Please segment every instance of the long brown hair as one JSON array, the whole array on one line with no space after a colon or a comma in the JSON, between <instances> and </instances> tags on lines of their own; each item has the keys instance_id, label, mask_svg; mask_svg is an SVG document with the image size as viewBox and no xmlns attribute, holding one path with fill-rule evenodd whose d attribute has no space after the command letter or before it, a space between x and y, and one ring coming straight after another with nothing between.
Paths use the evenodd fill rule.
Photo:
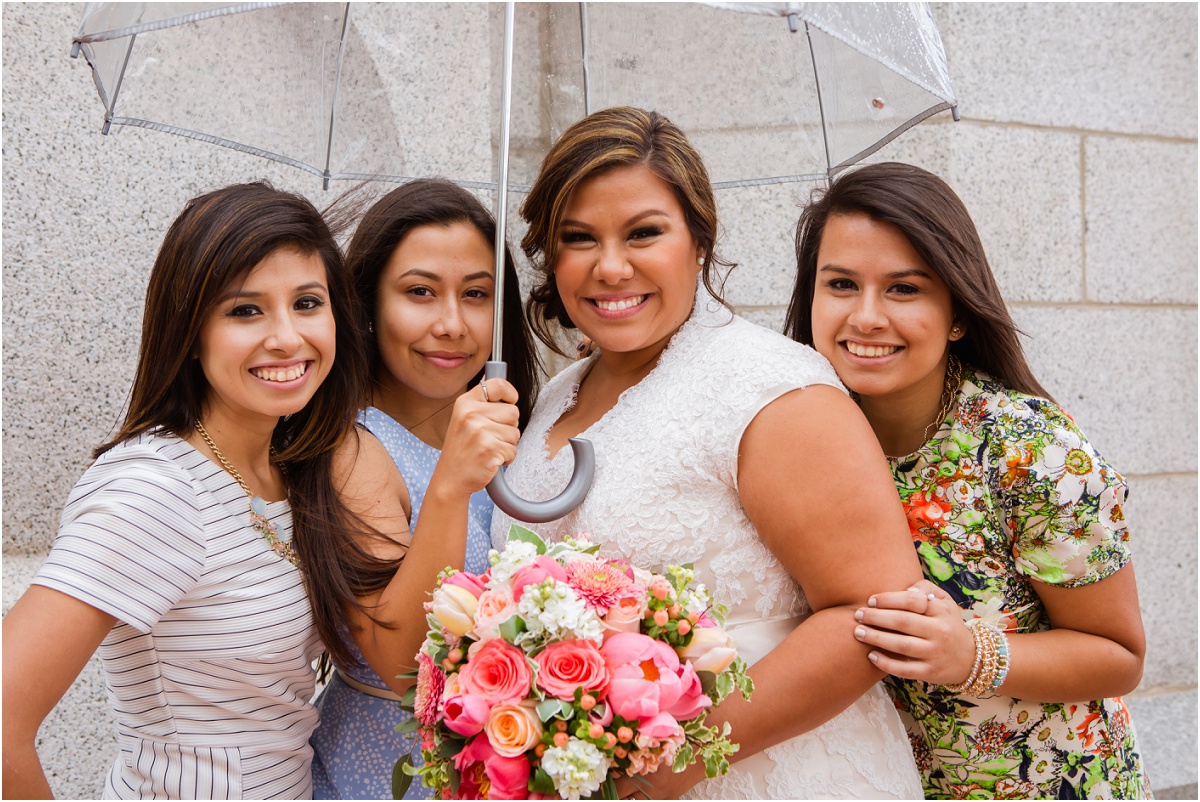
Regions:
<instances>
[{"instance_id":1,"label":"long brown hair","mask_svg":"<svg viewBox=\"0 0 1200 802\"><path fill-rule=\"evenodd\" d=\"M797 276L786 317L785 334L801 343L812 345L812 308L817 272L817 257L824 228L830 216L862 213L871 219L896 225L928 266L946 283L952 295L954 319L965 328L965 336L950 343L950 352L966 363L980 368L1012 389L1053 400L1035 377L1026 360L1016 327L1001 295L974 224L964 204L951 187L933 173L911 165L890 162L865 166L839 175L825 192L818 191L799 217L796 233Z\"/></svg>"},{"instance_id":2,"label":"long brown hair","mask_svg":"<svg viewBox=\"0 0 1200 802\"><path fill-rule=\"evenodd\" d=\"M531 290L526 311L530 325L539 339L555 352L567 356L558 343L551 322L568 329L575 328L558 295L553 272L562 217L575 189L585 180L601 172L620 166L645 164L674 191L694 241L705 251L702 280L714 298L721 299L721 291L714 285L716 266L731 268L735 265L720 259L714 250L719 231L715 196L702 158L680 129L659 113L631 107L615 107L595 112L570 126L550 149L519 212L529 227L520 245L540 276Z\"/></svg>"},{"instance_id":3,"label":"long brown hair","mask_svg":"<svg viewBox=\"0 0 1200 802\"><path fill-rule=\"evenodd\" d=\"M378 316L377 301L379 280L395 250L412 230L427 225L447 227L459 222L471 225L490 244L495 242L496 225L492 216L473 194L445 179L432 178L413 181L390 191L371 206L363 216L347 249L347 266L353 278L364 328ZM520 428L525 427L537 396L541 366L530 332L523 318L519 282L512 253L506 242L504 257L504 283L502 343L504 360L508 365L508 379L519 392ZM370 336L367 340L369 370L375 379L384 370L376 338ZM471 383L483 377L481 372Z\"/></svg>"},{"instance_id":4,"label":"long brown hair","mask_svg":"<svg viewBox=\"0 0 1200 802\"><path fill-rule=\"evenodd\" d=\"M351 283L338 246L320 213L303 197L260 182L230 186L193 198L171 225L159 250L148 284L138 361L128 411L117 435L93 451L96 458L119 443L149 431L169 431L187 437L202 412L209 386L198 360L191 359L203 323L223 293L280 248L294 248L306 254L318 254L325 267L331 309L336 327L336 356L329 373L306 407L278 422L272 437L294 519L293 537L319 632L336 657L340 643L335 634L341 611L332 611L309 578L363 524L342 502L332 480L331 464L334 451L353 430L355 416L368 391L366 362Z\"/></svg>"}]
</instances>

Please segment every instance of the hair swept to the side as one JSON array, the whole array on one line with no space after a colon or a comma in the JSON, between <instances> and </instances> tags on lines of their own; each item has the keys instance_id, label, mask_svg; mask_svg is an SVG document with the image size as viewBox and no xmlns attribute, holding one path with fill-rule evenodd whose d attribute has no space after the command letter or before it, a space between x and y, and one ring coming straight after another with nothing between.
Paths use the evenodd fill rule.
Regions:
<instances>
[{"instance_id":1,"label":"hair swept to the side","mask_svg":"<svg viewBox=\"0 0 1200 802\"><path fill-rule=\"evenodd\" d=\"M350 658L339 638L329 638L337 626L329 606L311 581L312 571L338 544L353 540L353 533L371 530L343 504L332 478L333 453L353 433L355 417L368 392L366 360L354 295L342 255L322 215L305 197L275 189L264 181L229 186L192 198L170 226L158 253L148 282L137 365L127 413L116 435L93 451L94 459L124 441L150 431L170 431L182 437L189 435L203 412L210 386L198 361L193 356L201 329L222 294L278 249L292 249L319 256L325 268L331 309L336 327L336 357L327 376L304 409L278 422L272 437L293 513L293 538L317 623L327 647Z\"/></svg>"},{"instance_id":2,"label":"hair swept to the side","mask_svg":"<svg viewBox=\"0 0 1200 802\"><path fill-rule=\"evenodd\" d=\"M630 107L614 107L591 113L568 128L553 145L543 161L537 177L519 212L529 227L520 245L539 276L531 289L526 311L530 326L541 341L557 353L569 357L558 342L553 323L567 329L575 328L559 297L553 274L562 217L574 191L584 180L609 169L643 163L674 190L694 241L705 251L702 280L711 295L724 303L721 291L717 286L717 266L732 269L735 265L720 258L715 252L719 228L714 192L703 159L678 126L656 112Z\"/></svg>"},{"instance_id":3,"label":"hair swept to the side","mask_svg":"<svg viewBox=\"0 0 1200 802\"><path fill-rule=\"evenodd\" d=\"M895 224L924 262L950 287L955 318L965 329L964 337L950 344L950 351L963 362L982 369L1012 389L1053 400L1027 364L1017 328L1000 293L975 226L964 204L952 188L936 175L913 165L892 162L867 165L840 174L824 191L817 191L801 213L796 230L797 273L785 323L785 334L798 341L812 346L812 307L818 266L817 257L823 231L830 216L863 213L872 220Z\"/></svg>"}]
</instances>

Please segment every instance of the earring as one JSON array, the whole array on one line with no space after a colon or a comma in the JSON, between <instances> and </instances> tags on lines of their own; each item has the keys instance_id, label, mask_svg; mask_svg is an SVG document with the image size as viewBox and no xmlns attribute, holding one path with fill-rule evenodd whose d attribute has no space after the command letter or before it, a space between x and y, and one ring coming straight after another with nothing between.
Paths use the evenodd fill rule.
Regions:
<instances>
[{"instance_id":1,"label":"earring","mask_svg":"<svg viewBox=\"0 0 1200 802\"><path fill-rule=\"evenodd\" d=\"M955 325L950 331L951 338L954 339L961 337L962 331L959 326Z\"/></svg>"},{"instance_id":2,"label":"earring","mask_svg":"<svg viewBox=\"0 0 1200 802\"><path fill-rule=\"evenodd\" d=\"M697 259L697 263L699 266L703 266L705 262L705 257L700 255Z\"/></svg>"}]
</instances>

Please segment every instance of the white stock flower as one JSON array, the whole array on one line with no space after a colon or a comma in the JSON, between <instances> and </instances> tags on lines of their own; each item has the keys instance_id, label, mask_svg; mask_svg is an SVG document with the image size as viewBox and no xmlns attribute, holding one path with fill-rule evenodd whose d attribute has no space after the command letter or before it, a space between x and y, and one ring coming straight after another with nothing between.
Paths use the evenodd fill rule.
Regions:
<instances>
[{"instance_id":1,"label":"white stock flower","mask_svg":"<svg viewBox=\"0 0 1200 802\"><path fill-rule=\"evenodd\" d=\"M538 586L526 586L516 607L528 630L518 639L523 643L529 641L538 642L574 638L591 640L598 644L603 642L602 625L597 615L564 583L547 580Z\"/></svg>"},{"instance_id":2,"label":"white stock flower","mask_svg":"<svg viewBox=\"0 0 1200 802\"><path fill-rule=\"evenodd\" d=\"M491 568L489 587L509 582L516 571L525 566L533 563L537 556L537 549L534 544L523 541L510 541L506 546L503 552L489 551L489 560Z\"/></svg>"},{"instance_id":3,"label":"white stock flower","mask_svg":"<svg viewBox=\"0 0 1200 802\"><path fill-rule=\"evenodd\" d=\"M592 743L571 737L565 747L553 746L547 749L542 759L541 766L550 777L560 797L565 799L576 800L589 796L600 788L607 775L608 761L605 755Z\"/></svg>"}]
</instances>

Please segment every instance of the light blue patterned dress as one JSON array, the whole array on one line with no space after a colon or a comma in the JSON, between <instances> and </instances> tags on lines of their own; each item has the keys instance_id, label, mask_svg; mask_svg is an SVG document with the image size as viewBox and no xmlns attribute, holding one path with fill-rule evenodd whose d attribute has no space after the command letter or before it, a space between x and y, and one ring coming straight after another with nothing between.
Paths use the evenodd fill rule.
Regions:
<instances>
[{"instance_id":1,"label":"light blue patterned dress","mask_svg":"<svg viewBox=\"0 0 1200 802\"><path fill-rule=\"evenodd\" d=\"M410 714L400 710L395 701L373 696L350 687L335 674L316 702L321 722L311 740L315 755L313 763L313 799L391 799L391 774L397 758L411 752L419 766L420 754L415 735L399 735L393 728ZM426 444L379 409L367 407L358 422L378 438L395 461L406 483L412 504L411 525L415 529L420 509L440 451ZM465 570L481 573L487 568L493 505L485 491L479 491L470 498ZM358 682L382 689L387 686L365 662L360 667L340 669ZM418 781L412 782L405 799L426 799L432 793ZM351 638L345 640L352 655L360 654Z\"/></svg>"}]
</instances>

